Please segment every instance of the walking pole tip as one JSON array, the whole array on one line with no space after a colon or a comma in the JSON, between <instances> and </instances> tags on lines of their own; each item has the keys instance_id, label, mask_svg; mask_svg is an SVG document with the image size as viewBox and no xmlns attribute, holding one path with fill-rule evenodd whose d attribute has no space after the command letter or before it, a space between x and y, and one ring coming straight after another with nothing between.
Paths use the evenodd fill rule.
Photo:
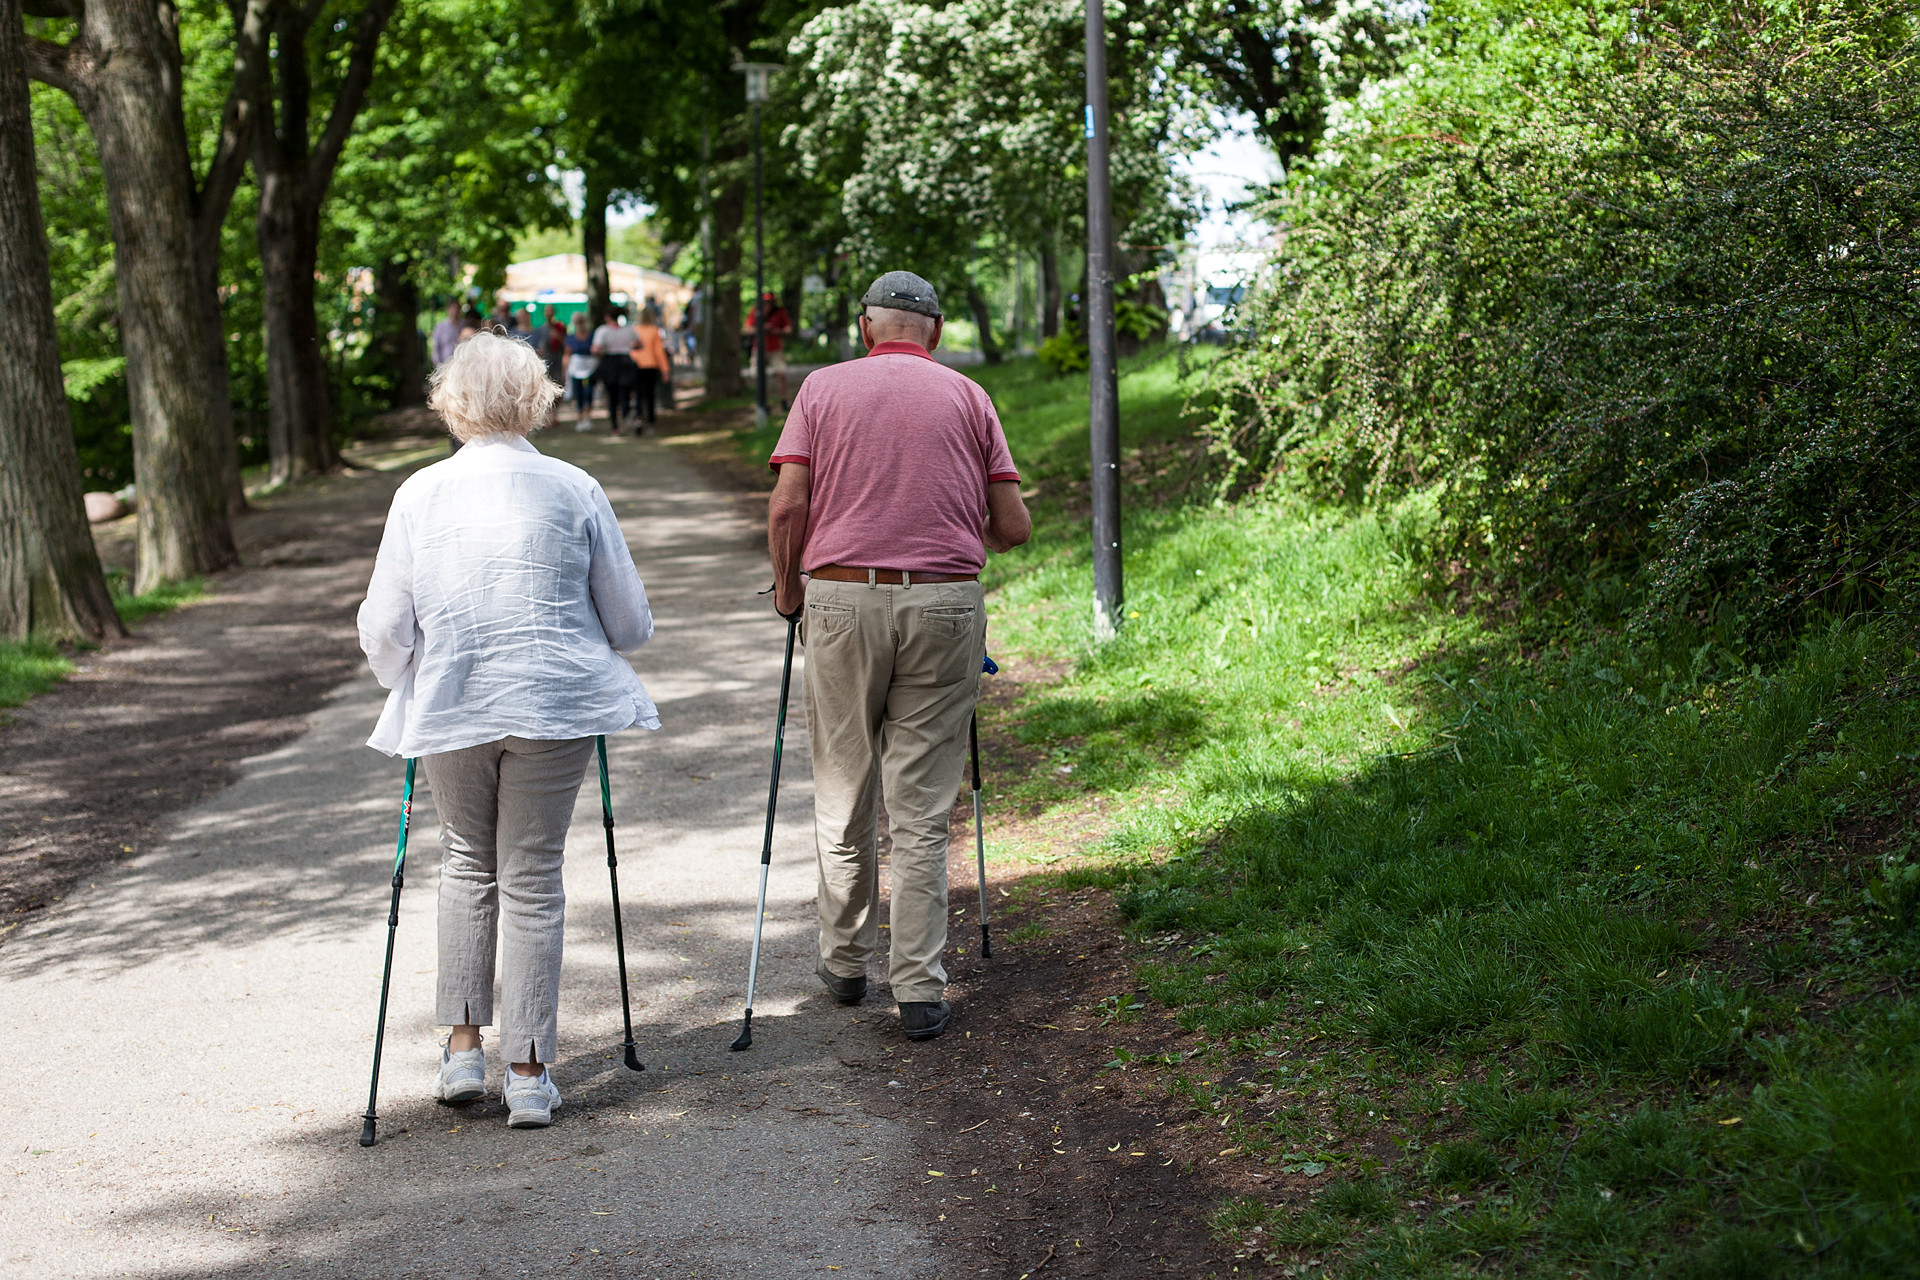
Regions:
<instances>
[{"instance_id":1,"label":"walking pole tip","mask_svg":"<svg viewBox=\"0 0 1920 1280\"><path fill-rule=\"evenodd\" d=\"M631 1041L625 1044L624 1062L627 1069L636 1072L641 1072L645 1070L644 1064L639 1061L636 1047Z\"/></svg>"},{"instance_id":2,"label":"walking pole tip","mask_svg":"<svg viewBox=\"0 0 1920 1280\"><path fill-rule=\"evenodd\" d=\"M377 1142L376 1129L376 1119L371 1113L363 1117L363 1128L359 1140L359 1145L365 1148L374 1146Z\"/></svg>"},{"instance_id":3,"label":"walking pole tip","mask_svg":"<svg viewBox=\"0 0 1920 1280\"><path fill-rule=\"evenodd\" d=\"M745 1012L741 1034L731 1043L730 1050L735 1052L747 1050L752 1047L752 1037L751 1024L752 1012L750 1009Z\"/></svg>"}]
</instances>

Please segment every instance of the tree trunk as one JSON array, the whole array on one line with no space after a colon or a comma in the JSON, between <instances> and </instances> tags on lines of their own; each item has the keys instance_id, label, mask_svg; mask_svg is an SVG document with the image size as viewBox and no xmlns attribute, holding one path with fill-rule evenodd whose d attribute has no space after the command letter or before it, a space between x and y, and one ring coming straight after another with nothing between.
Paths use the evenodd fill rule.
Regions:
<instances>
[{"instance_id":1,"label":"tree trunk","mask_svg":"<svg viewBox=\"0 0 1920 1280\"><path fill-rule=\"evenodd\" d=\"M208 374L213 391L209 403L213 432L222 461L222 486L229 516L249 510L240 462L233 412L224 315L220 293L218 235L209 254L204 247L197 253L196 272L199 282L195 300L200 312L199 322L205 345Z\"/></svg>"},{"instance_id":2,"label":"tree trunk","mask_svg":"<svg viewBox=\"0 0 1920 1280\"><path fill-rule=\"evenodd\" d=\"M58 639L95 640L124 633L107 589L84 509L78 460L61 378L44 227L37 192L20 0L0 0L0 313L8 316L15 340L0 345L0 639L18 641L32 634Z\"/></svg>"},{"instance_id":3,"label":"tree trunk","mask_svg":"<svg viewBox=\"0 0 1920 1280\"><path fill-rule=\"evenodd\" d=\"M1041 340L1056 336L1059 332L1062 300L1058 264L1053 244L1050 238L1042 242L1039 252L1041 276Z\"/></svg>"},{"instance_id":4,"label":"tree trunk","mask_svg":"<svg viewBox=\"0 0 1920 1280\"><path fill-rule=\"evenodd\" d=\"M736 397L745 394L741 354L741 274L743 251L741 232L745 220L746 202L745 183L735 178L723 188L714 208L715 288L713 319L714 337L709 355L707 395L714 398Z\"/></svg>"},{"instance_id":5,"label":"tree trunk","mask_svg":"<svg viewBox=\"0 0 1920 1280\"><path fill-rule=\"evenodd\" d=\"M987 301L978 286L972 279L968 279L966 287L967 302L976 326L979 343L985 363L989 365L999 365L1002 360L1001 350L993 335L991 314Z\"/></svg>"},{"instance_id":6,"label":"tree trunk","mask_svg":"<svg viewBox=\"0 0 1920 1280\"><path fill-rule=\"evenodd\" d=\"M411 407L425 403L427 369L423 342L419 329L420 298L411 263L389 260L378 269L375 280L375 302L376 346L392 381L391 408Z\"/></svg>"},{"instance_id":7,"label":"tree trunk","mask_svg":"<svg viewBox=\"0 0 1920 1280\"><path fill-rule=\"evenodd\" d=\"M196 195L184 120L178 52L158 6L138 0L90 0L81 12L79 32L67 46L29 40L29 58L34 75L68 92L87 120L99 153L115 247L115 274L122 346L126 358L137 499L135 591L223 569L238 560L228 519L227 459L214 400L219 389L209 367L204 307L194 304L200 282L195 259Z\"/></svg>"},{"instance_id":8,"label":"tree trunk","mask_svg":"<svg viewBox=\"0 0 1920 1280\"><path fill-rule=\"evenodd\" d=\"M260 80L258 110L263 126L255 134L253 166L261 197L255 228L262 269L270 410L268 432L271 483L278 484L333 470L339 462L333 443L329 377L315 308L320 212L341 152L366 96L378 41L397 0L370 0L356 19L347 46L346 69L318 140L310 136L312 89L309 76L308 23L321 19L321 6L279 5L273 15L275 45L272 74ZM331 21L319 30L339 35L347 24Z\"/></svg>"},{"instance_id":9,"label":"tree trunk","mask_svg":"<svg viewBox=\"0 0 1920 1280\"><path fill-rule=\"evenodd\" d=\"M332 441L329 381L318 330L315 280L318 252L318 200L304 188L305 156L291 173L280 166L255 166L260 195L256 226L262 276L269 400L269 483L279 485L329 472L338 464Z\"/></svg>"},{"instance_id":10,"label":"tree trunk","mask_svg":"<svg viewBox=\"0 0 1920 1280\"><path fill-rule=\"evenodd\" d=\"M586 270L588 314L596 327L606 322L611 306L611 288L607 250L607 190L596 176L590 175L587 182L582 221L582 244Z\"/></svg>"}]
</instances>

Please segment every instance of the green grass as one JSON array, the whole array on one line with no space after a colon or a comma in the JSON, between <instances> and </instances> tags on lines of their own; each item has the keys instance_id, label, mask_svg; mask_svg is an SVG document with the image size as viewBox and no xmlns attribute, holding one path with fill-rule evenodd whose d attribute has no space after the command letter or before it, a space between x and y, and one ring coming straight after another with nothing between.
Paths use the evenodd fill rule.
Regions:
<instances>
[{"instance_id":1,"label":"green grass","mask_svg":"<svg viewBox=\"0 0 1920 1280\"><path fill-rule=\"evenodd\" d=\"M74 666L54 645L40 640L29 640L24 642L0 642L0 708L17 706L50 687L72 671Z\"/></svg>"},{"instance_id":2,"label":"green grass","mask_svg":"<svg viewBox=\"0 0 1920 1280\"><path fill-rule=\"evenodd\" d=\"M1869 621L1817 628L1781 651L1757 654L1711 631L1630 643L1590 623L1555 630L1448 611L1422 589L1422 508L1337 513L1275 498L1216 508L1202 484L1155 484L1176 462L1186 384L1165 358L1134 367L1122 387L1129 483L1126 632L1094 647L1084 526L1085 383L1049 379L1028 363L974 372L995 394L1037 505L1035 543L992 564L995 648L1069 669L1001 715L1003 725L1044 760L1012 797L1041 815L1099 793L1122 820L1086 880L1110 884L1141 935L1180 940L1179 959L1142 967L1149 992L1204 1037L1205 1052L1159 1072L1251 1159L1310 1178L1312 1200L1222 1205L1216 1228L1252 1255L1291 1265L1318 1256L1335 1275L1912 1275L1920 1252L1920 1022L1904 992L1920 964L1920 833L1914 826L1920 668L1904 634Z\"/></svg>"},{"instance_id":3,"label":"green grass","mask_svg":"<svg viewBox=\"0 0 1920 1280\"><path fill-rule=\"evenodd\" d=\"M165 583L138 595L127 593L127 577L121 573L108 574L108 581L116 609L123 623L129 626L197 599L205 593L204 579L194 578L175 583Z\"/></svg>"},{"instance_id":4,"label":"green grass","mask_svg":"<svg viewBox=\"0 0 1920 1280\"><path fill-rule=\"evenodd\" d=\"M0 708L18 706L57 683L74 670L74 663L54 644L37 638L22 642L0 642ZM128 626L202 596L205 584L199 579L165 585L137 596L124 593L125 574L108 574L108 585L121 620Z\"/></svg>"}]
</instances>

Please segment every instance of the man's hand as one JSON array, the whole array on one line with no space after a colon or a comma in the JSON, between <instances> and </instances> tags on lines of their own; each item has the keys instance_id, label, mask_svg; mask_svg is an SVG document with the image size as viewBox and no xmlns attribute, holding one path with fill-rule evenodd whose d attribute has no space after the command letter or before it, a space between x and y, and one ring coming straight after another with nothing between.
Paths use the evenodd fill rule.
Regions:
<instances>
[{"instance_id":1,"label":"man's hand","mask_svg":"<svg viewBox=\"0 0 1920 1280\"><path fill-rule=\"evenodd\" d=\"M994 481L988 485L988 519L984 535L985 546L992 552L1004 553L1025 543L1031 535L1031 519L1020 494L1018 481Z\"/></svg>"},{"instance_id":2,"label":"man's hand","mask_svg":"<svg viewBox=\"0 0 1920 1280\"><path fill-rule=\"evenodd\" d=\"M805 463L788 462L782 464L769 505L768 544L775 575L774 602L776 611L790 620L798 617L804 606L804 588L801 582L801 556L805 544L810 504L810 468Z\"/></svg>"}]
</instances>

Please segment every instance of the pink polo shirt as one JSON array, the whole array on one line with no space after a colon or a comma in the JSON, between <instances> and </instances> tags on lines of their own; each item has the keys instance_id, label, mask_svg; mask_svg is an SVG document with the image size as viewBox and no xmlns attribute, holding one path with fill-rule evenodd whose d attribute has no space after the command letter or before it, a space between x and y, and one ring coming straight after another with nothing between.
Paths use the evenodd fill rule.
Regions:
<instances>
[{"instance_id":1,"label":"pink polo shirt","mask_svg":"<svg viewBox=\"0 0 1920 1280\"><path fill-rule=\"evenodd\" d=\"M797 462L810 466L809 524L801 565L807 570L826 565L904 570L913 573L973 574L984 566L987 483L1020 480L989 396L977 383L935 361L918 343L896 341L877 344L864 358L825 367L808 376L795 398L769 465Z\"/></svg>"}]
</instances>

